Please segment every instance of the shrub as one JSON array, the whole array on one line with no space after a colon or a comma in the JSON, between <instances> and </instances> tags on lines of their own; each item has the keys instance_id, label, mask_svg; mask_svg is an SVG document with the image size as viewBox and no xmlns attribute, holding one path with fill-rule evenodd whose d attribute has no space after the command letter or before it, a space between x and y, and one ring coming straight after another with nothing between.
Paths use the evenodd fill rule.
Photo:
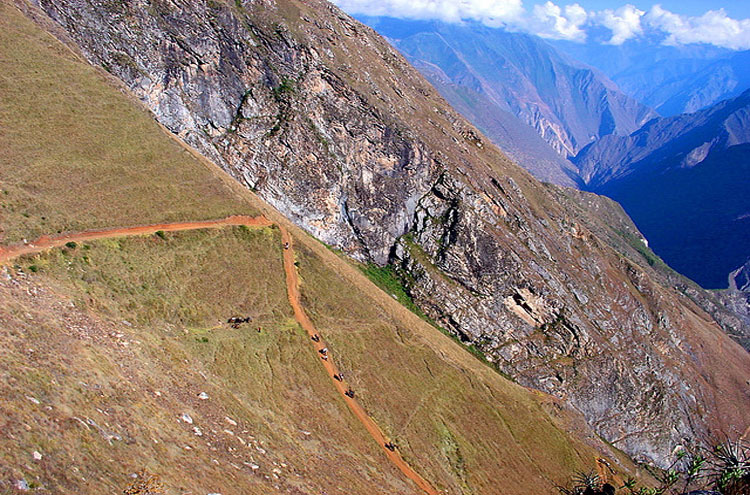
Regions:
<instances>
[{"instance_id":1,"label":"shrub","mask_svg":"<svg viewBox=\"0 0 750 495\"><path fill-rule=\"evenodd\" d=\"M156 475L149 474L144 470L142 470L136 474L137 478L130 486L123 490L123 495L156 495L165 493L163 486Z\"/></svg>"}]
</instances>

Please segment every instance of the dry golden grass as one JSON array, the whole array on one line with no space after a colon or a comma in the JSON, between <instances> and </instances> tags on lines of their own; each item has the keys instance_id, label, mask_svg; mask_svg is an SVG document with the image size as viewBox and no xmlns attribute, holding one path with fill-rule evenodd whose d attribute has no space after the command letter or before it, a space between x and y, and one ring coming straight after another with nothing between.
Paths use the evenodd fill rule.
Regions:
<instances>
[{"instance_id":1,"label":"dry golden grass","mask_svg":"<svg viewBox=\"0 0 750 495\"><path fill-rule=\"evenodd\" d=\"M132 481L128 476L142 468L159 475L167 493L294 493L297 487L313 493L417 493L392 466L349 412L310 350L308 338L292 318L286 298L278 229L245 230L236 228L121 239L94 242L63 254L61 249L18 261L23 268L35 263L38 272L11 270L15 282L0 282L0 338L6 350L1 354L0 413L4 434L0 439L0 494L10 480L23 478L40 488L39 493L118 493ZM254 316L254 321L234 330L223 322L234 314ZM182 413L190 414L193 425L179 420ZM31 458L35 450L43 454L41 462ZM197 396L202 392L209 394L206 401Z\"/></svg>"},{"instance_id":2,"label":"dry golden grass","mask_svg":"<svg viewBox=\"0 0 750 495\"><path fill-rule=\"evenodd\" d=\"M152 116L112 85L104 71L90 66L51 36L38 28L6 0L0 2L0 174L0 242L6 244L62 231L79 231L89 228L224 217L230 214L252 214L256 211L212 168L203 163L177 142L167 138Z\"/></svg>"}]
</instances>

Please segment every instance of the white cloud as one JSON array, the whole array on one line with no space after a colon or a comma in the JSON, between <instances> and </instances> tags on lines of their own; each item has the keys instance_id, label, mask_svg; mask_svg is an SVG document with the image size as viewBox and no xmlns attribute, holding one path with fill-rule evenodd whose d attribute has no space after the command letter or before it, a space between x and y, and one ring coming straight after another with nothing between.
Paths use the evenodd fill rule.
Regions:
<instances>
[{"instance_id":1,"label":"white cloud","mask_svg":"<svg viewBox=\"0 0 750 495\"><path fill-rule=\"evenodd\" d=\"M476 20L495 26L517 21L524 11L521 0L332 0L342 9L353 14L380 15L416 19L437 19L449 22L459 22L463 20Z\"/></svg>"},{"instance_id":2,"label":"white cloud","mask_svg":"<svg viewBox=\"0 0 750 495\"><path fill-rule=\"evenodd\" d=\"M585 9L578 4L574 4L565 6L564 10L550 1L542 5L535 5L533 8L533 15L529 23L530 31L539 36L548 38L584 41L586 37L586 33L582 28L588 19L588 14Z\"/></svg>"},{"instance_id":3,"label":"white cloud","mask_svg":"<svg viewBox=\"0 0 750 495\"><path fill-rule=\"evenodd\" d=\"M701 16L684 16L669 11L658 5L653 6L647 13L629 4L619 8L588 12L577 3L561 6L551 0L542 3L538 0L525 0L532 8L527 11L522 0L332 0L348 13L416 19L435 19L455 23L465 20L474 20L493 27L503 27L516 31L522 31L548 38L578 41L586 41L587 29L593 27L604 27L612 33L607 43L618 45L642 35L647 31L651 34L662 35L664 43L674 45L696 43L706 43L733 49L750 49L750 19L738 20L729 17L723 9L708 11Z\"/></svg>"},{"instance_id":4,"label":"white cloud","mask_svg":"<svg viewBox=\"0 0 750 495\"><path fill-rule=\"evenodd\" d=\"M644 33L641 24L641 19L645 12L636 8L632 5L628 4L616 10L609 9L598 12L595 17L597 23L611 30L612 36L608 43L615 45L620 45L629 39L633 38Z\"/></svg>"},{"instance_id":5,"label":"white cloud","mask_svg":"<svg viewBox=\"0 0 750 495\"><path fill-rule=\"evenodd\" d=\"M706 43L737 50L738 49L750 49L750 19L738 20L729 17L723 9L709 11L701 16L690 17L679 15L664 9L659 5L655 5L644 18L645 22L651 27L666 34L665 44L677 45L695 43Z\"/></svg>"}]
</instances>

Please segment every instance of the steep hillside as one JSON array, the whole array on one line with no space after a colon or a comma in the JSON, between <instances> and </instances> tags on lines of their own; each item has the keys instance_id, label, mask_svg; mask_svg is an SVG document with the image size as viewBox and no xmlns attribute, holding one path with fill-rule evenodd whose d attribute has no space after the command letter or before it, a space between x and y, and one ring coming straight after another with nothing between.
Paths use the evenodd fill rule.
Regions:
<instances>
[{"instance_id":1,"label":"steep hillside","mask_svg":"<svg viewBox=\"0 0 750 495\"><path fill-rule=\"evenodd\" d=\"M524 384L546 391L579 408L595 431L618 447L642 459L663 464L677 443L722 429L747 428L749 354L731 340L689 299L658 283L652 272L613 252L528 174L512 163L444 102L419 74L381 38L328 3L319 1L237 2L103 3L78 0L40 2L92 62L118 76L172 132L184 138L310 233L357 260L389 268L423 312L450 333L475 346L493 366Z\"/></svg>"},{"instance_id":2,"label":"steep hillside","mask_svg":"<svg viewBox=\"0 0 750 495\"><path fill-rule=\"evenodd\" d=\"M30 168L2 164L0 183L14 185L4 197L23 197L26 210L0 217L0 227L14 235L0 246L0 427L0 493L118 493L156 474L166 493L295 494L423 493L391 460L396 456L445 494L494 493L500 485L505 493L550 493L574 471L593 469L602 455L620 472L637 473L626 457L603 443L590 431L580 415L558 400L510 382L375 287L358 270L300 230L216 168L188 151L155 123L111 79L37 27L6 0L0 1L0 81L4 92L22 100L31 91L27 108L0 99L0 141ZM351 407L356 401L397 446L393 453L375 442ZM308 312L323 340L316 345L300 325L296 281L302 293L302 309ZM269 220L233 218L224 223L248 223L249 227L195 221L225 214L262 212ZM344 382L335 381L321 364L337 362L345 374ZM43 110L48 112L41 131L24 119ZM355 388L355 399L346 398L337 387L345 383ZM233 328L227 321L233 315L252 319ZM328 362L315 350L322 344L330 346ZM26 10L52 31L39 12ZM132 229L124 228L155 222L164 224ZM38 151L34 139L49 147ZM84 106L84 95L97 97Z\"/></svg>"},{"instance_id":3,"label":"steep hillside","mask_svg":"<svg viewBox=\"0 0 750 495\"><path fill-rule=\"evenodd\" d=\"M742 265L750 256L750 220L747 216L750 205L745 189L750 165L750 131L748 116L750 91L741 96L721 103L701 112L653 121L628 137L610 136L584 150L576 160L587 179L587 187L611 197L620 202L645 235L652 247L674 268L707 288L726 288L728 273Z\"/></svg>"},{"instance_id":4,"label":"steep hillside","mask_svg":"<svg viewBox=\"0 0 750 495\"><path fill-rule=\"evenodd\" d=\"M59 43L49 47L41 41L49 37L31 28L18 26L12 32L6 27L0 41L3 69L0 79L0 122L4 123L0 137L0 168L3 173L0 196L3 220L0 242L5 244L56 232L123 224L137 219L143 223L172 221L183 218L202 219L222 217L231 214L253 214L256 210L236 198L240 187L194 159L181 142L163 140L151 115L139 107L114 103L112 98L127 99L104 84L106 77L81 65L82 57ZM9 10L13 8L5 2L1 7L5 26L11 21ZM77 81L77 85L59 86L60 79Z\"/></svg>"},{"instance_id":5,"label":"steep hillside","mask_svg":"<svg viewBox=\"0 0 750 495\"><path fill-rule=\"evenodd\" d=\"M729 278L729 289L722 291L718 291L718 296L724 305L732 310L743 322L750 329L750 258L745 264L730 273ZM745 331L738 331L736 337L746 349L750 349L750 330Z\"/></svg>"},{"instance_id":6,"label":"steep hillside","mask_svg":"<svg viewBox=\"0 0 750 495\"><path fill-rule=\"evenodd\" d=\"M565 208L583 223L585 227L621 255L642 268L648 270L657 282L664 287L670 287L684 295L714 319L726 333L742 345L745 349L750 350L750 319L747 318L748 310L745 304L745 291L706 291L696 283L672 269L650 248L647 240L620 205L608 197L570 188L565 188L548 184L548 189ZM742 269L738 269L736 274L742 276Z\"/></svg>"},{"instance_id":7,"label":"steep hillside","mask_svg":"<svg viewBox=\"0 0 750 495\"><path fill-rule=\"evenodd\" d=\"M387 37L413 62L427 63L439 67L454 84L471 89L481 94L499 110L511 113L530 126L563 157L573 156L593 140L608 134L629 134L655 115L652 111L621 93L603 74L562 55L542 39L533 36L490 28L477 24L456 25L437 22L410 21L387 18L364 18L365 22ZM476 120L476 125L483 128L485 120Z\"/></svg>"}]
</instances>

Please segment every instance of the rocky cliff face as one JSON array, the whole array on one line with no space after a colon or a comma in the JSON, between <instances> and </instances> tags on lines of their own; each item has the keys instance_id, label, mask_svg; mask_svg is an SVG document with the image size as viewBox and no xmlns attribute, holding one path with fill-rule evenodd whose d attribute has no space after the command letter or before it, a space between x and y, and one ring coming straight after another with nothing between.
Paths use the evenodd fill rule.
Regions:
<instances>
[{"instance_id":1,"label":"rocky cliff face","mask_svg":"<svg viewBox=\"0 0 750 495\"><path fill-rule=\"evenodd\" d=\"M730 330L730 334L747 349L750 350L750 258L745 264L730 273L729 278L729 289L718 292L718 297L722 304L733 312L743 325L738 325Z\"/></svg>"},{"instance_id":2,"label":"rocky cliff face","mask_svg":"<svg viewBox=\"0 0 750 495\"><path fill-rule=\"evenodd\" d=\"M582 411L595 430L618 447L639 458L662 464L675 445L717 428L745 428L748 418L739 412L750 407L748 379L750 356L731 340L689 299L655 282L653 273L613 251L545 188L512 163L455 112L383 39L326 2L289 0L240 2L160 0L103 3L84 0L43 0L38 3L67 33L91 61L119 77L170 130L185 139L314 235L362 261L394 265L417 303L438 323L468 343L476 345L497 368L525 384L566 399Z\"/></svg>"}]
</instances>

